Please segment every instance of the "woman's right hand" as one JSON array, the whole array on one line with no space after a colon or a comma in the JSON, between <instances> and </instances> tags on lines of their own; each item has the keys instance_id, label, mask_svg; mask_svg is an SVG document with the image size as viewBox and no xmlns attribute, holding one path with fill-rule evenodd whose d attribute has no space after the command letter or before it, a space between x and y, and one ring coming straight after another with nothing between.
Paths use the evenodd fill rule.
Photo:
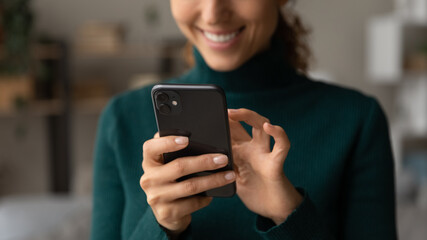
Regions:
<instances>
[{"instance_id":1,"label":"woman's right hand","mask_svg":"<svg viewBox=\"0 0 427 240\"><path fill-rule=\"evenodd\" d=\"M151 207L158 223L175 235L177 235L185 230L191 222L191 213L196 211L209 205L213 198L193 195L231 183L235 180L235 173L231 171L221 172L205 176L195 177L179 182L175 181L181 177L194 173L222 168L227 165L228 159L226 155L220 154L207 154L196 156L178 158L168 163L164 164L163 159L163 153L174 152L185 148L188 144L188 137L172 136L159 137L157 132L155 137L147 141L143 144L143 157L142 166L144 173L140 179L140 185L146 194L148 203Z\"/></svg>"}]
</instances>

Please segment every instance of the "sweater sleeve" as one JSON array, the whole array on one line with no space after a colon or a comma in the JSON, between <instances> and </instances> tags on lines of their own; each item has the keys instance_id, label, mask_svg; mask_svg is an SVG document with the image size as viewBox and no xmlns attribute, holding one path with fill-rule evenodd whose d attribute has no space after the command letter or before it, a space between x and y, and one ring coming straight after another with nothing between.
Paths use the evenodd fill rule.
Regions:
<instances>
[{"instance_id":1,"label":"sweater sleeve","mask_svg":"<svg viewBox=\"0 0 427 240\"><path fill-rule=\"evenodd\" d=\"M345 175L345 180L342 210L343 219L342 232L340 238L345 239L397 239L395 215L394 163L390 141L388 124L384 113L377 101L371 97L369 111L366 117L366 121L360 132L360 139L355 147L354 153L348 164L348 169Z\"/></svg>"},{"instance_id":2,"label":"sweater sleeve","mask_svg":"<svg viewBox=\"0 0 427 240\"><path fill-rule=\"evenodd\" d=\"M124 199L120 176L115 161L114 150L112 146L111 141L115 134L117 121L114 111L112 102L110 102L103 112L98 123L97 133L95 146L94 163L94 175L93 184L94 182L93 199L92 224L91 229L91 239L120 239L121 233L121 222L123 213Z\"/></svg>"},{"instance_id":3,"label":"sweater sleeve","mask_svg":"<svg viewBox=\"0 0 427 240\"><path fill-rule=\"evenodd\" d=\"M300 240L311 239L336 239L321 225L321 221L316 212L315 206L304 189L297 187L298 192L303 196L303 201L287 218L281 225L277 225L270 219L258 215L256 219L256 230L264 240L291 240L296 239Z\"/></svg>"},{"instance_id":4,"label":"sweater sleeve","mask_svg":"<svg viewBox=\"0 0 427 240\"><path fill-rule=\"evenodd\" d=\"M111 239L112 240L122 239L122 233L121 229L125 200L122 181L116 160L116 151L114 147L114 143L117 139L118 118L115 112L115 102L113 99L102 113L98 125L95 148L94 161L94 177L93 206L92 216L91 237L92 240L100 239L105 240ZM129 240L138 239L168 239L166 233L159 227L148 205L146 210L142 215L136 227Z\"/></svg>"},{"instance_id":5,"label":"sweater sleeve","mask_svg":"<svg viewBox=\"0 0 427 240\"><path fill-rule=\"evenodd\" d=\"M314 204L303 189L297 188L303 196L303 201L293 213L281 224L276 226L272 220L258 216L256 222L256 230L265 240L292 239L397 239L395 217L394 172L393 158L390 143L387 120L380 106L375 99L371 98L368 113L362 126L353 153L350 157L344 178L341 207L341 221L342 225L338 227L338 236L334 236L323 226Z\"/></svg>"},{"instance_id":6,"label":"sweater sleeve","mask_svg":"<svg viewBox=\"0 0 427 240\"><path fill-rule=\"evenodd\" d=\"M141 218L132 235L129 240L153 239L160 240L191 240L191 225L182 233L181 233L179 237L172 237L167 234L165 229L161 227L158 223L150 207L147 207L146 211Z\"/></svg>"}]
</instances>

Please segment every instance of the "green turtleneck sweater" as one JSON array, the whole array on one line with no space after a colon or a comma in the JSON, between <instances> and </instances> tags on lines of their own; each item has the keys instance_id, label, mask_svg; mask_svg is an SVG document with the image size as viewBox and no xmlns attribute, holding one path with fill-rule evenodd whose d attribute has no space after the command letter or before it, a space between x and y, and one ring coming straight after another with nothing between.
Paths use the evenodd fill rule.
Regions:
<instances>
[{"instance_id":1,"label":"green turtleneck sweater","mask_svg":"<svg viewBox=\"0 0 427 240\"><path fill-rule=\"evenodd\" d=\"M286 131L291 143L291 148L286 159L283 170L292 183L304 196L303 202L283 223L277 226L270 220L248 210L236 195L231 198L215 198L208 207L193 213L190 226L181 237L185 239L385 239L396 239L393 162L386 118L377 101L356 91L308 79L287 66L281 56L283 48L279 43L273 43L270 49L256 56L237 69L230 72L216 72L208 67L199 53L195 51L196 65L189 73L168 82L181 83L205 83L216 84L224 88L229 108L249 108L270 119L272 124L279 125ZM92 239L124 239L128 240L145 239L167 239L167 235L158 224L139 184L142 171L142 146L145 141L152 138L157 131L150 93L152 85L121 94L113 98L103 112L98 125L94 169L94 197L92 231Z\"/></svg>"}]
</instances>

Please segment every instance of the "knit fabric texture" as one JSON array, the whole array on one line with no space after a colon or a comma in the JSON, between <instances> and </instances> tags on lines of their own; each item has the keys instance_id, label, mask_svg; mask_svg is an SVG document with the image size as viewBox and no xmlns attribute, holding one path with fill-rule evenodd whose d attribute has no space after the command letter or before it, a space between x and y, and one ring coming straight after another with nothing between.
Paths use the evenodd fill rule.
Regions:
<instances>
[{"instance_id":1,"label":"knit fabric texture","mask_svg":"<svg viewBox=\"0 0 427 240\"><path fill-rule=\"evenodd\" d=\"M387 120L382 109L376 100L357 91L339 86L312 80L300 74L285 64L282 56L283 46L273 39L270 48L254 57L237 69L229 72L214 71L207 65L198 51L194 50L196 66L184 75L167 81L171 83L182 83L195 84L204 83L215 84L223 88L226 94L228 108L248 108L268 118L272 124L281 126L288 135L291 145L283 170L291 182L303 196L303 201L283 223L276 226L273 221L248 210L237 195L230 198L215 198L209 206L192 214L192 221L189 228L181 235L180 239L335 239L396 239L393 155L390 146ZM114 240L169 239L157 222L138 182L142 174L142 146L145 141L151 139L157 130L150 93L152 86L125 92L113 98L103 112L99 120L94 158L94 197L91 239ZM251 129L245 125L246 130L251 134Z\"/></svg>"}]
</instances>

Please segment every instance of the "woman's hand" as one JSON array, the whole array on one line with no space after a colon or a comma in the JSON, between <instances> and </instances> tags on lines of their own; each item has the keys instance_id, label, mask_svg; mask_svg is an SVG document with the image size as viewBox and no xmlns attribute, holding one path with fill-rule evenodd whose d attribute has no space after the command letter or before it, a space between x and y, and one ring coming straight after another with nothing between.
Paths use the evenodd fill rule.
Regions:
<instances>
[{"instance_id":1,"label":"woman's hand","mask_svg":"<svg viewBox=\"0 0 427 240\"><path fill-rule=\"evenodd\" d=\"M212 199L211 197L193 196L196 194L231 183L235 180L235 175L232 171L216 173L208 176L196 177L180 182L176 182L176 179L194 173L222 168L227 165L228 161L227 156L220 154L207 154L198 156L178 158L166 164L163 163L163 153L174 152L185 148L188 144L188 137L171 136L158 137L158 132L154 138L145 142L143 146L143 160L142 165L144 173L140 179L140 185L146 194L148 203L151 207L158 223L170 231L173 235L177 235L185 230L191 222L191 213L208 206Z\"/></svg>"},{"instance_id":2,"label":"woman's hand","mask_svg":"<svg viewBox=\"0 0 427 240\"><path fill-rule=\"evenodd\" d=\"M272 219L277 225L285 221L287 217L302 201L302 197L287 178L284 173L283 169L283 165L290 148L290 142L284 130L279 126L274 126L270 124L268 119L248 109L229 109L230 132L232 141L232 149L235 168L237 175L236 183L237 185L237 194L246 206L252 211L262 216ZM252 127L252 139L240 123L241 120ZM270 136L274 137L275 143L272 151L270 151Z\"/></svg>"}]
</instances>

